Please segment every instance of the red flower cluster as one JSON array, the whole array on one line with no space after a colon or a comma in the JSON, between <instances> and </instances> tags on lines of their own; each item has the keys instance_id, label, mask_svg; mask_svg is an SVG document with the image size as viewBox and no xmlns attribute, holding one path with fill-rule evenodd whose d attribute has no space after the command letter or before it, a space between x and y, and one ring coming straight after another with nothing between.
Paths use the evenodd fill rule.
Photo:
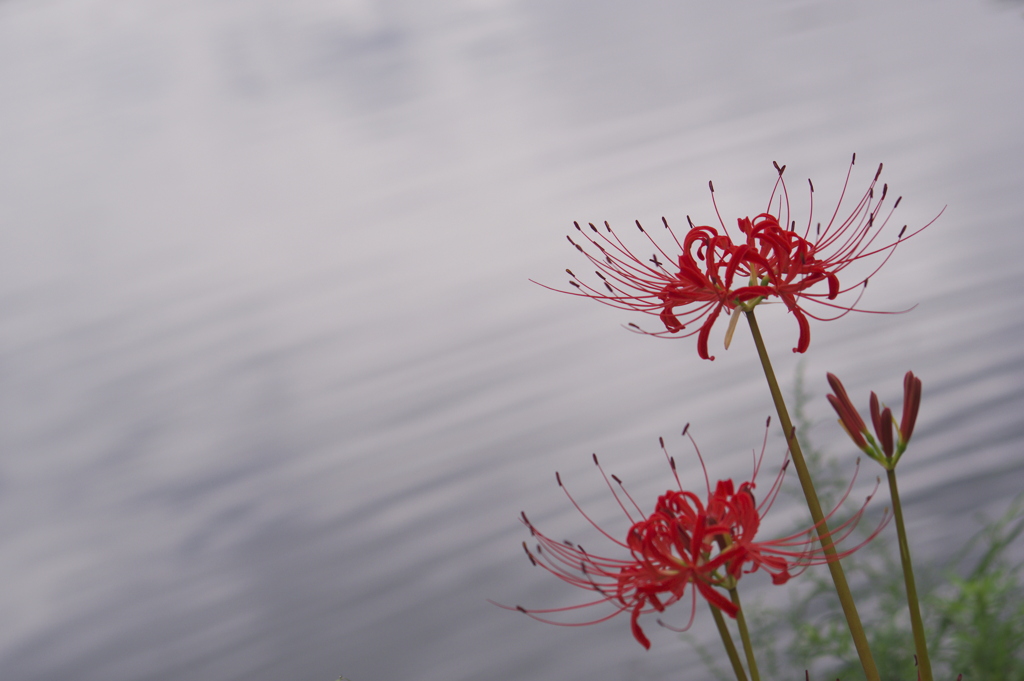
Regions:
<instances>
[{"instance_id":1,"label":"red flower cluster","mask_svg":"<svg viewBox=\"0 0 1024 681\"><path fill-rule=\"evenodd\" d=\"M710 226L695 226L688 216L689 228L682 241L662 218L675 246L665 250L636 222L655 248L654 256L647 260L632 253L606 222L603 232L591 223L592 236L573 223L596 252L588 250L569 236L569 241L595 265L603 285L589 286L568 270L574 290L561 292L588 297L612 306L658 315L666 330L649 333L630 323L630 327L651 335L681 337L697 334L699 356L713 360L708 351L709 333L722 311L749 310L766 299L778 298L796 318L800 334L794 352L806 352L810 342L809 319L836 319L855 309L860 295L849 306L835 302L840 295L860 288L884 265L898 244L925 229L930 223L907 235L905 224L894 241L884 245L875 244L902 197L898 197L886 214L881 215L888 190L885 184L876 198L875 187L882 170L881 164L863 196L845 219L838 218L855 160L854 153L839 202L826 226L818 222L812 233L814 187L809 179L811 208L805 228L799 230L790 218L788 193L783 178L784 166L774 165L779 174L765 213L737 220L740 233L733 239L719 213L720 230ZM857 260L878 255L883 260L868 274L852 284L841 284L839 274ZM805 302L816 302L839 312L832 317L820 317L805 310ZM709 181L713 203L715 189ZM686 330L698 322L699 328Z\"/></svg>"},{"instance_id":2,"label":"red flower cluster","mask_svg":"<svg viewBox=\"0 0 1024 681\"><path fill-rule=\"evenodd\" d=\"M761 521L778 494L786 466L784 464L761 504L754 499L755 479L764 455L764 447L755 462L753 479L735 486L732 480L719 481L712 492L705 468L707 502L696 494L682 489L673 458L665 452L679 488L661 494L652 513L644 514L616 476L607 476L594 454L594 460L618 504L632 524L623 542L600 527L584 512L556 475L556 479L572 503L601 534L629 553L625 558L598 557L571 543L555 541L541 533L522 513L522 520L538 542L534 552L523 542L529 559L566 582L599 594L601 598L578 605L548 609L505 608L519 610L540 621L572 627L605 621L625 611L630 611L632 634L647 649L651 643L638 624L641 614L660 611L685 597L688 585L692 585L690 620L680 631L692 624L697 593L729 616L735 617L739 609L721 590L733 587L742 575L763 568L778 585L812 565L829 561L815 536L815 527L776 540L756 540ZM612 612L595 620L579 623L554 622L545 615L600 605L611 604ZM849 519L830 531L829 542L836 545L849 535L865 510L870 495L864 505ZM847 556L875 536L886 522L886 517L868 540L837 554L836 559ZM837 506L825 520L836 514Z\"/></svg>"}]
</instances>

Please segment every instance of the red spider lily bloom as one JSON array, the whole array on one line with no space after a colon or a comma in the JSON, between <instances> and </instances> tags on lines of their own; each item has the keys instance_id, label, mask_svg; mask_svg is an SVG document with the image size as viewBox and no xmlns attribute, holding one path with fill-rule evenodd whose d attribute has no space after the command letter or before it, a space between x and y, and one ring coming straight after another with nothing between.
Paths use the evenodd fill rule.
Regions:
<instances>
[{"instance_id":1,"label":"red spider lily bloom","mask_svg":"<svg viewBox=\"0 0 1024 681\"><path fill-rule=\"evenodd\" d=\"M868 405L877 441L871 434L849 397L841 381L832 373L826 375L835 394L826 396L839 416L840 423L859 448L888 469L893 469L905 450L913 432L920 404L922 382L909 370L904 377L904 400L901 421L897 426L890 407L881 408L876 394L872 391ZM895 442L893 431L894 424L897 429Z\"/></svg>"},{"instance_id":2,"label":"red spider lily bloom","mask_svg":"<svg viewBox=\"0 0 1024 681\"><path fill-rule=\"evenodd\" d=\"M881 163L870 185L845 218L839 217L855 160L854 153L839 202L827 224L812 228L814 187L810 180L810 209L806 225L800 230L790 217L789 196L783 177L784 166L775 165L778 176L764 213L738 220L739 234L730 234L714 202L714 186L708 182L721 228L694 225L687 216L690 227L681 240L662 217L673 245L665 249L637 224L656 250L649 260L634 254L606 223L603 231L591 224L592 234L573 223L591 248L568 237L569 241L596 266L601 285L590 286L568 270L574 290L560 292L591 298L614 307L657 315L666 329L649 333L630 323L635 330L657 336L698 336L698 351L701 358L713 360L708 351L709 333L723 310L729 315L738 310L749 310L767 299L779 299L798 321L799 335L794 352L806 352L810 342L809 319L832 320L858 310L859 294L849 305L838 302L840 295L859 289L884 265L898 244L928 227L935 220L908 234L904 225L895 239L881 246L878 242L902 196L887 211L883 211L889 188L885 184L876 198L876 185L882 170ZM871 272L850 284L839 281L843 271L854 262L874 256L882 259ZM805 309L810 301L838 311L832 316L818 316Z\"/></svg>"},{"instance_id":3,"label":"red spider lily bloom","mask_svg":"<svg viewBox=\"0 0 1024 681\"><path fill-rule=\"evenodd\" d=\"M764 569L776 584L782 584L811 565L847 556L875 536L887 522L887 516L866 541L828 559L815 536L816 526L776 540L756 540L760 524L778 494L786 466L782 468L762 501L757 504L754 493L756 476L764 456L765 446L755 459L753 479L735 486L732 480L719 481L712 492L705 468L706 502L695 493L682 489L675 463L662 445L679 489L668 490L658 498L652 513L644 513L616 475L608 476L594 455L593 459L618 504L632 525L622 541L596 524L569 493L556 472L557 482L574 506L604 537L620 548L621 558L603 557L590 553L577 544L556 541L540 532L523 513L521 519L537 542L534 550L523 544L530 561L566 582L598 594L597 599L574 606L547 609L501 606L523 612L540 621L567 626L579 626L603 622L623 612L630 612L632 634L641 645L650 649L650 642L640 626L639 616L652 612L660 612L689 595L691 611L688 623L680 629L657 622L678 632L687 629L693 622L697 594L733 618L739 610L725 594L745 574ZM590 621L571 623L549 620L547 615L602 605L610 606L611 612ZM856 526L871 496L851 518L832 529L826 539L833 545L842 542ZM849 487L839 504L844 503L850 491ZM825 519L832 519L839 505Z\"/></svg>"}]
</instances>

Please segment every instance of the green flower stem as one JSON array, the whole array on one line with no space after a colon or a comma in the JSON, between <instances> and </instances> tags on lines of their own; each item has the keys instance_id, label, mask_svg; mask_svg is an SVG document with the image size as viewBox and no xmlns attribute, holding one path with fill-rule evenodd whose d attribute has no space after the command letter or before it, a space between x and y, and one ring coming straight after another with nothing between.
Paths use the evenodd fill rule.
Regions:
<instances>
[{"instance_id":1,"label":"green flower stem","mask_svg":"<svg viewBox=\"0 0 1024 681\"><path fill-rule=\"evenodd\" d=\"M896 474L894 469L887 469L887 474L895 522L897 531L900 554L906 589L909 610L918 663L918 668L920 681L933 681L933 677L924 634L923 622L921 617L910 553L905 528L900 499L897 486Z\"/></svg>"},{"instance_id":2,"label":"green flower stem","mask_svg":"<svg viewBox=\"0 0 1024 681\"><path fill-rule=\"evenodd\" d=\"M830 538L830 533L803 454L758 326L753 310L744 310L762 365L799 480L822 546L827 558L827 563L861 663L868 681L881 681L843 569L837 557L835 548Z\"/></svg>"},{"instance_id":3,"label":"green flower stem","mask_svg":"<svg viewBox=\"0 0 1024 681\"><path fill-rule=\"evenodd\" d=\"M732 638L731 634L728 629L723 615L720 610L709 602L709 606L712 612L715 622L736 676L737 681L748 681L747 676Z\"/></svg>"},{"instance_id":4,"label":"green flower stem","mask_svg":"<svg viewBox=\"0 0 1024 681\"><path fill-rule=\"evenodd\" d=\"M746 624L737 589L733 586L729 590L732 601L738 609L736 618L742 641L752 681L760 681L759 673L748 629Z\"/></svg>"}]
</instances>

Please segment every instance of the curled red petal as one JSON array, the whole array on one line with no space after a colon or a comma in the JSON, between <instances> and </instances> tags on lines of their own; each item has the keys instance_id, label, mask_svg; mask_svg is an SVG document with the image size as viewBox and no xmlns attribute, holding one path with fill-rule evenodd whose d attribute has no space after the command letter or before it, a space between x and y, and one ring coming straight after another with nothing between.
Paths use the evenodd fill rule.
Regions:
<instances>
[{"instance_id":1,"label":"curled red petal","mask_svg":"<svg viewBox=\"0 0 1024 681\"><path fill-rule=\"evenodd\" d=\"M838 277L829 272L826 276L829 288L828 295L828 300L833 300L837 298L840 290L840 285Z\"/></svg>"},{"instance_id":2,"label":"curled red petal","mask_svg":"<svg viewBox=\"0 0 1024 681\"><path fill-rule=\"evenodd\" d=\"M791 311L797 319L799 328L799 334L797 346L793 348L793 352L798 353L805 353L809 347L810 341L810 327L807 318L799 308L793 307Z\"/></svg>"},{"instance_id":3,"label":"curled red petal","mask_svg":"<svg viewBox=\"0 0 1024 681\"><path fill-rule=\"evenodd\" d=\"M631 630L634 637L645 649L649 650L651 646L650 641L643 631L639 624L639 616L643 609L643 603L639 601L635 607L634 607L631 618Z\"/></svg>"},{"instance_id":4,"label":"curled red petal","mask_svg":"<svg viewBox=\"0 0 1024 681\"><path fill-rule=\"evenodd\" d=\"M675 333L683 329L683 325L679 321L675 314L673 314L672 307L666 306L659 316L665 326L667 331L671 333Z\"/></svg>"},{"instance_id":5,"label":"curled red petal","mask_svg":"<svg viewBox=\"0 0 1024 681\"><path fill-rule=\"evenodd\" d=\"M723 306L719 305L707 318L701 328L698 337L698 353L701 358L714 361L715 357L709 355L708 347L709 335L712 328Z\"/></svg>"}]
</instances>

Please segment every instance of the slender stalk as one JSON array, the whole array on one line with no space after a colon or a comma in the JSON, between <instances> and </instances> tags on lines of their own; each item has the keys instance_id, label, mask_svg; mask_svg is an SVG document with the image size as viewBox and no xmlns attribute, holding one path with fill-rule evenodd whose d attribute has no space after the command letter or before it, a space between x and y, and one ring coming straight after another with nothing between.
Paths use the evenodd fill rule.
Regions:
<instances>
[{"instance_id":1,"label":"slender stalk","mask_svg":"<svg viewBox=\"0 0 1024 681\"><path fill-rule=\"evenodd\" d=\"M731 663L735 674L738 681L748 681L747 676L732 638L731 634L728 629L723 615L719 609L713 605L709 603L715 622Z\"/></svg>"},{"instance_id":2,"label":"slender stalk","mask_svg":"<svg viewBox=\"0 0 1024 681\"><path fill-rule=\"evenodd\" d=\"M908 606L910 614L913 634L918 663L918 669L920 681L932 681L933 677L926 643L909 548L897 485L895 469L888 469L887 474L898 538L899 548L907 595Z\"/></svg>"},{"instance_id":3,"label":"slender stalk","mask_svg":"<svg viewBox=\"0 0 1024 681\"><path fill-rule=\"evenodd\" d=\"M835 548L830 538L830 533L801 448L753 311L744 311L751 331L790 452L809 509L817 530L818 536L828 560L828 566L862 666L868 681L881 681L843 569L837 557Z\"/></svg>"},{"instance_id":4,"label":"slender stalk","mask_svg":"<svg viewBox=\"0 0 1024 681\"><path fill-rule=\"evenodd\" d=\"M734 586L729 589L730 597L738 609L736 618L742 641L752 681L760 681L759 673L755 658L752 644L746 623L744 613L740 603L739 595L737 590Z\"/></svg>"}]
</instances>

